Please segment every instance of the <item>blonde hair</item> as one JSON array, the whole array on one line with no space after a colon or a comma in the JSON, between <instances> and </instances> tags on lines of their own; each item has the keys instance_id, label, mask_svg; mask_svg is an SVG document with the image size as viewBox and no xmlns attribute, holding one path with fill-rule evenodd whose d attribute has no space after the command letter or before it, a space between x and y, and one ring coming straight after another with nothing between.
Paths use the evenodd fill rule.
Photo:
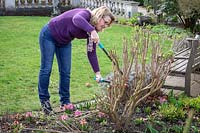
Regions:
<instances>
[{"instance_id":1,"label":"blonde hair","mask_svg":"<svg viewBox=\"0 0 200 133\"><path fill-rule=\"evenodd\" d=\"M115 19L114 15L112 13L109 8L105 6L101 6L101 7L95 9L91 11L92 16L91 17L90 22L93 26L97 24L99 20L105 16L109 16L111 18L111 22L109 23L112 23Z\"/></svg>"}]
</instances>

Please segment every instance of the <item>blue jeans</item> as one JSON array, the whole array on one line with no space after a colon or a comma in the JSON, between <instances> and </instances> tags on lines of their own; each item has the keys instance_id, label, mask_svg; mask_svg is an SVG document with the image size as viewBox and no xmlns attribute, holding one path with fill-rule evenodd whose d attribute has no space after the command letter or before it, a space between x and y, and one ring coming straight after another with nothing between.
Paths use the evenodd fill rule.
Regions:
<instances>
[{"instance_id":1,"label":"blue jeans","mask_svg":"<svg viewBox=\"0 0 200 133\"><path fill-rule=\"evenodd\" d=\"M41 63L38 82L38 90L40 102L42 102L46 101L50 99L50 95L48 90L49 84L50 75L51 75L53 61L54 57L54 53L56 54L59 72L59 89L60 101L61 105L70 103L70 83L71 63L71 41L70 43L65 45L62 47L57 47L56 44L58 43L57 41L53 39L49 30L48 25L45 25L42 29L40 33L39 41L41 54Z\"/></svg>"}]
</instances>

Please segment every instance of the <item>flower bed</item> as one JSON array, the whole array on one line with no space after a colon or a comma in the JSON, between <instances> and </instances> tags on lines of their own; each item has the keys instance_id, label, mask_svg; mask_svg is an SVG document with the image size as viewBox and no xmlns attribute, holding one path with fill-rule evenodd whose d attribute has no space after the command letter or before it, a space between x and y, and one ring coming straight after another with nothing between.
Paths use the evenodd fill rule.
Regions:
<instances>
[{"instance_id":1,"label":"flower bed","mask_svg":"<svg viewBox=\"0 0 200 133\"><path fill-rule=\"evenodd\" d=\"M102 132L100 133L109 132L117 132L115 123L112 123L107 115L103 113L96 110L96 102L88 102L81 105L75 107L77 107L74 112L72 107L68 109L64 112L58 112L47 116L40 112L30 112L19 114L6 115L2 116L0 120L1 126L1 132L19 132L23 133L40 132L52 132L56 133L71 132ZM197 103L200 98L192 99L195 101L188 101L188 98L186 96L185 100L177 99L172 95L168 97L160 92L153 96L150 96L139 105L136 109L134 114L131 119L131 121L128 126L129 128L127 132L151 132L149 133L158 132L173 132L177 133L179 132L183 132L187 115L189 111L189 106L183 103L186 99L189 103ZM196 111L193 116L193 119L190 128L189 127L190 132L200 132L200 118L198 105L194 106L194 104L193 105ZM169 104L171 108L164 108L164 106L169 107ZM176 106L173 109L172 105ZM175 110L178 112L173 112ZM165 109L165 111L162 110Z\"/></svg>"}]
</instances>

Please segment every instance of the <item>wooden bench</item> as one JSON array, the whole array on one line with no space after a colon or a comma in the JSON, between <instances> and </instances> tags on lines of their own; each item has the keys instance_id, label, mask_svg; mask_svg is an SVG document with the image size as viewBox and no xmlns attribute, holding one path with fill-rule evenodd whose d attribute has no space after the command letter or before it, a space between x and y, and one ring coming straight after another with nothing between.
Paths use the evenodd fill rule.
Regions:
<instances>
[{"instance_id":1,"label":"wooden bench","mask_svg":"<svg viewBox=\"0 0 200 133\"><path fill-rule=\"evenodd\" d=\"M193 83L196 80L195 86L197 92L192 92L195 93L199 93L194 96L196 96L200 94L200 40L192 38L187 38L183 40L183 41L179 43L179 47L182 47L180 51L179 49L177 53L176 51L175 54L173 62L170 69L170 73L167 77L163 87L166 88L177 90L183 90L188 96L193 96L195 95L193 94L191 95L191 90ZM196 79L193 77L196 76Z\"/></svg>"}]
</instances>

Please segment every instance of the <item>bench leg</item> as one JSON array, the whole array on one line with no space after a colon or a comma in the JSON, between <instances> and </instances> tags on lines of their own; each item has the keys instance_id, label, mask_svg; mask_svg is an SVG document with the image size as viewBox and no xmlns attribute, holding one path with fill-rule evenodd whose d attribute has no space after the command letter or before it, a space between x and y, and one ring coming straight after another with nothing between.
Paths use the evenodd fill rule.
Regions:
<instances>
[{"instance_id":1,"label":"bench leg","mask_svg":"<svg viewBox=\"0 0 200 133\"><path fill-rule=\"evenodd\" d=\"M186 74L185 79L185 92L187 96L192 96L190 95L191 93L191 74Z\"/></svg>"}]
</instances>

